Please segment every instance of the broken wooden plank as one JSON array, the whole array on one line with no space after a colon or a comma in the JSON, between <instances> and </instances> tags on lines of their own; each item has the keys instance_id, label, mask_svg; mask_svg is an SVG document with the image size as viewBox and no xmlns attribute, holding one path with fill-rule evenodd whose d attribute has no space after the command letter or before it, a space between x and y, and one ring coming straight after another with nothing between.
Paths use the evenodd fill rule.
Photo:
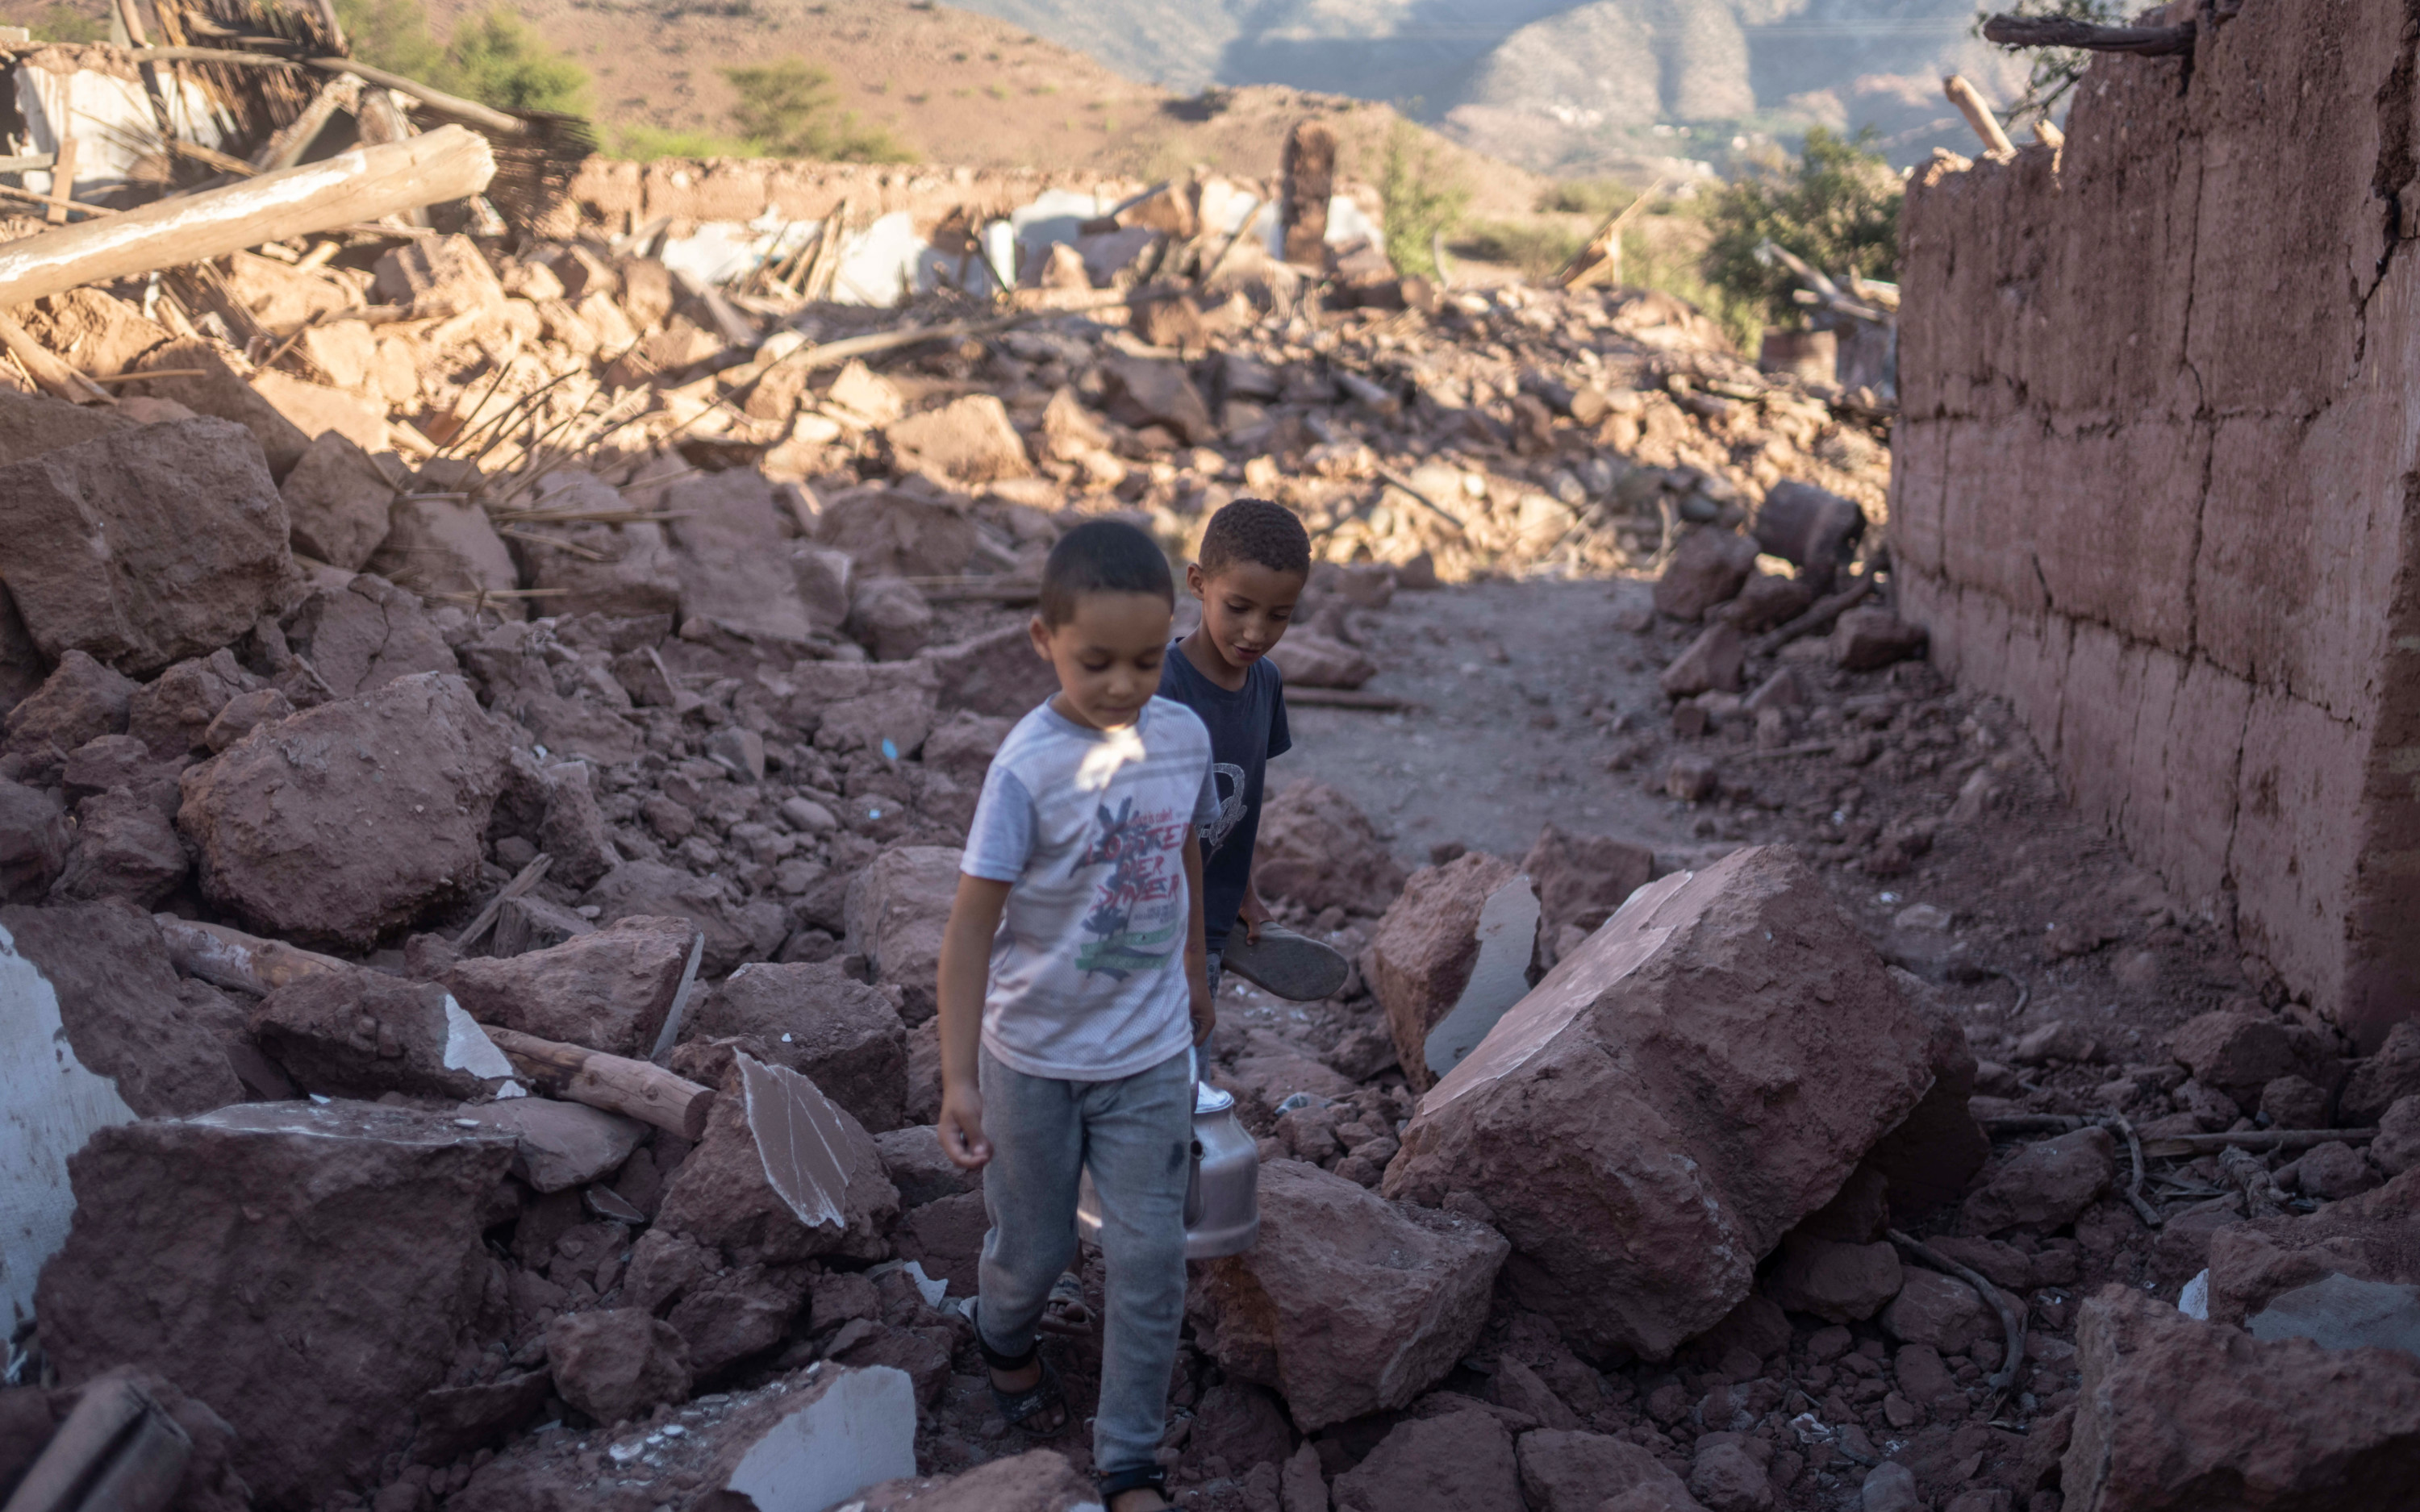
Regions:
<instances>
[{"instance_id":1,"label":"broken wooden plank","mask_svg":"<svg viewBox=\"0 0 2420 1512\"><path fill-rule=\"evenodd\" d=\"M2153 56L2191 53L2195 43L2196 24L2190 21L2172 26L2106 26L2067 17L2022 17L2001 13L1988 18L1983 26L1984 39L2006 47L2058 47Z\"/></svg>"},{"instance_id":2,"label":"broken wooden plank","mask_svg":"<svg viewBox=\"0 0 2420 1512\"><path fill-rule=\"evenodd\" d=\"M52 224L62 224L66 222L68 210L72 202L73 178L79 151L77 139L66 136L59 144L53 167L50 201L45 209L45 221Z\"/></svg>"},{"instance_id":3,"label":"broken wooden plank","mask_svg":"<svg viewBox=\"0 0 2420 1512\"><path fill-rule=\"evenodd\" d=\"M497 1026L485 1025L487 1035L521 1072L549 1095L630 1117L693 1142L703 1136L716 1090L687 1080L653 1064L544 1039Z\"/></svg>"},{"instance_id":4,"label":"broken wooden plank","mask_svg":"<svg viewBox=\"0 0 2420 1512\"><path fill-rule=\"evenodd\" d=\"M2358 1144L2373 1141L2380 1132L2376 1127L2353 1129L2289 1130L2256 1130L2153 1137L2144 1140L2145 1154L2155 1157L2205 1154L2229 1149L2266 1150L2301 1149L2333 1142Z\"/></svg>"},{"instance_id":5,"label":"broken wooden plank","mask_svg":"<svg viewBox=\"0 0 2420 1512\"><path fill-rule=\"evenodd\" d=\"M0 309L77 287L197 262L267 242L334 228L431 203L465 198L485 189L496 170L493 153L486 139L463 127L450 126L396 143L346 152L336 157L0 245Z\"/></svg>"},{"instance_id":6,"label":"broken wooden plank","mask_svg":"<svg viewBox=\"0 0 2420 1512\"><path fill-rule=\"evenodd\" d=\"M153 918L174 964L182 975L261 997L279 988L311 977L356 969L344 961L223 926L180 918L170 914L154 914Z\"/></svg>"},{"instance_id":7,"label":"broken wooden plank","mask_svg":"<svg viewBox=\"0 0 2420 1512\"><path fill-rule=\"evenodd\" d=\"M2006 161L2014 157L2016 150L1991 108L1972 84L1961 75L1951 74L1943 78L1944 94L1962 113L1985 147L1989 157L1998 161Z\"/></svg>"}]
</instances>

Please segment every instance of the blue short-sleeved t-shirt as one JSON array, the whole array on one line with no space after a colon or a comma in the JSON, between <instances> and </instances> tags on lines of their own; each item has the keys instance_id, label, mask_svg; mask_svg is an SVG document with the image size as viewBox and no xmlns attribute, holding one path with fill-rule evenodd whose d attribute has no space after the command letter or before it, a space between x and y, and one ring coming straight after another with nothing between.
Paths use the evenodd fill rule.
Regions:
<instances>
[{"instance_id":1,"label":"blue short-sleeved t-shirt","mask_svg":"<svg viewBox=\"0 0 2420 1512\"><path fill-rule=\"evenodd\" d=\"M1191 709L1208 729L1218 803L1218 817L1202 831L1206 855L1203 879L1205 929L1209 949L1218 951L1233 930L1250 873L1264 796L1265 762L1291 749L1280 671L1266 656L1249 666L1244 687L1231 691L1213 682L1194 666L1178 642L1172 642L1164 662L1159 695Z\"/></svg>"}]
</instances>

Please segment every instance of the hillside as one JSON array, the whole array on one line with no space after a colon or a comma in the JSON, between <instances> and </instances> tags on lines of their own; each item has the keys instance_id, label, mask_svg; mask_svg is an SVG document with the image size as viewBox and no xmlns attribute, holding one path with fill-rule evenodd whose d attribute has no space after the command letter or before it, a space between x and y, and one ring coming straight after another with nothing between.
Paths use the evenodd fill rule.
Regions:
<instances>
[{"instance_id":1,"label":"hillside","mask_svg":"<svg viewBox=\"0 0 2420 1512\"><path fill-rule=\"evenodd\" d=\"M1475 7L1461 0L1233 0L1179 8L1161 0L961 0L962 4L1087 51L1122 71L1180 88L1271 83L1402 102L1478 149L1543 171L1602 172L1677 151L1720 161L1734 135L1875 126L1902 162L1923 156L1934 143L1964 147L1964 127L1941 100L1937 83L1944 72L1963 71L1990 95L2011 95L2022 83L2022 66L1971 37L1973 0L1506 0Z\"/></svg>"},{"instance_id":2,"label":"hillside","mask_svg":"<svg viewBox=\"0 0 2420 1512\"><path fill-rule=\"evenodd\" d=\"M802 7L737 0L624 5L610 0L518 0L517 13L595 74L597 118L608 127L636 123L672 129L722 130L733 97L720 69L797 55L830 70L842 107L890 131L925 162L979 166L1089 167L1124 176L1158 178L1199 162L1253 177L1276 173L1286 130L1306 113L1329 113L1339 132L1343 171L1375 180L1395 112L1386 105L1266 86L1187 97L1123 76L1088 55L970 11L891 0L823 0ZM1460 145L1424 131L1431 151L1478 191L1481 214L1519 214L1534 205L1541 179L1484 160ZM430 16L440 32L486 7L483 0L431 0Z\"/></svg>"}]
</instances>

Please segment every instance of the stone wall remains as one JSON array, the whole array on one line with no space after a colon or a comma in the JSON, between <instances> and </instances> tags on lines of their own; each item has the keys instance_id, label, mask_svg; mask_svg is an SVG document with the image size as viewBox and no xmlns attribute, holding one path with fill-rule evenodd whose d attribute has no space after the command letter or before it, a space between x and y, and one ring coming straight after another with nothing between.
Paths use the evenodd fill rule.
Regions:
<instances>
[{"instance_id":1,"label":"stone wall remains","mask_svg":"<svg viewBox=\"0 0 2420 1512\"><path fill-rule=\"evenodd\" d=\"M1903 222L1901 395L1890 533L1906 614L1929 624L1944 670L2011 702L2081 803L2187 899L2232 898L2243 945L2368 1047L2420 1007L2420 149L2413 85L2420 8L2393 0L2249 0L2228 20L2204 20L2191 58L2101 57L2078 89L2063 152L2029 147L2011 162L1932 163L1912 180Z\"/></svg>"}]
</instances>

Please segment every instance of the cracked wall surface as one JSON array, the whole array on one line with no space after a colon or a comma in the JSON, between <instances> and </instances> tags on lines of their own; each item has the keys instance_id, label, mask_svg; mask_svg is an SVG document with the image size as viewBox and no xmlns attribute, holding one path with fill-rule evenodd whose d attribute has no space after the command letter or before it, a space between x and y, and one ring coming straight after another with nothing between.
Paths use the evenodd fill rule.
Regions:
<instances>
[{"instance_id":1,"label":"cracked wall surface","mask_svg":"<svg viewBox=\"0 0 2420 1512\"><path fill-rule=\"evenodd\" d=\"M1907 615L1929 625L1945 671L2011 702L2080 803L2189 900L2232 896L2244 945L2368 1047L2420 1007L2420 255L2414 76L2420 0L2249 0L2228 20L2204 23L2189 59L2100 58L2078 88L2063 152L2032 147L2008 163L1931 164L1912 179L1902 227L1901 421L1895 443L1891 539Z\"/></svg>"}]
</instances>

